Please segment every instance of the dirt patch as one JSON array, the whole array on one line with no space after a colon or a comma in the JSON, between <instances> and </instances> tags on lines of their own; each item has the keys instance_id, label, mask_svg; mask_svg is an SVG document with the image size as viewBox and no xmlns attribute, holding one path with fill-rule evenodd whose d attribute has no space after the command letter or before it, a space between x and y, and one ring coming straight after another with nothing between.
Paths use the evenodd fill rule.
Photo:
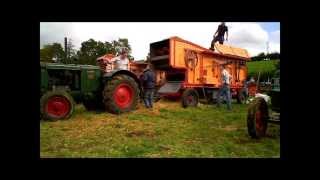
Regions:
<instances>
[{"instance_id":1,"label":"dirt patch","mask_svg":"<svg viewBox=\"0 0 320 180\"><path fill-rule=\"evenodd\" d=\"M167 151L171 150L171 148L167 146L161 145L159 145L159 148L163 151Z\"/></svg>"},{"instance_id":2,"label":"dirt patch","mask_svg":"<svg viewBox=\"0 0 320 180\"><path fill-rule=\"evenodd\" d=\"M126 134L127 137L139 137L143 136L148 137L154 137L156 135L155 132L151 131L137 130L133 131L131 131L127 133Z\"/></svg>"},{"instance_id":3,"label":"dirt patch","mask_svg":"<svg viewBox=\"0 0 320 180\"><path fill-rule=\"evenodd\" d=\"M238 128L234 126L229 125L227 126L221 128L221 129L228 132L231 131L236 131Z\"/></svg>"}]
</instances>

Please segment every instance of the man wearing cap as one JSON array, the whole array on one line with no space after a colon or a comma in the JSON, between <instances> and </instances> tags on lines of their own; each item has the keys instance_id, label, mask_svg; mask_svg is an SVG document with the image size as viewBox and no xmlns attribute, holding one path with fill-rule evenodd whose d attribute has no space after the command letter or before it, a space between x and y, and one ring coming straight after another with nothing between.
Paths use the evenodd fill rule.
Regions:
<instances>
[{"instance_id":1,"label":"man wearing cap","mask_svg":"<svg viewBox=\"0 0 320 180\"><path fill-rule=\"evenodd\" d=\"M225 39L227 42L228 40L228 28L225 24L225 22L222 22L218 27L217 31L215 33L211 44L211 48L209 49L214 50L214 45L218 40L219 44L223 44ZM226 33L226 40L224 37Z\"/></svg>"},{"instance_id":2,"label":"man wearing cap","mask_svg":"<svg viewBox=\"0 0 320 180\"><path fill-rule=\"evenodd\" d=\"M221 75L222 79L222 85L220 89L219 90L217 97L217 106L220 107L221 96L225 97L227 105L227 109L230 110L231 110L231 101L230 84L231 76L229 72L226 70L226 66L224 63L222 66L222 77Z\"/></svg>"},{"instance_id":3,"label":"man wearing cap","mask_svg":"<svg viewBox=\"0 0 320 180\"><path fill-rule=\"evenodd\" d=\"M153 108L153 101L155 86L155 73L154 73L152 65L149 63L141 76L140 79L141 82L143 87L144 101L146 108Z\"/></svg>"},{"instance_id":4,"label":"man wearing cap","mask_svg":"<svg viewBox=\"0 0 320 180\"><path fill-rule=\"evenodd\" d=\"M120 55L115 57L111 59L111 62L113 62L115 66L114 70L115 69L120 70L128 70L129 68L129 61L128 57L127 50L123 48L122 50L121 48Z\"/></svg>"}]
</instances>

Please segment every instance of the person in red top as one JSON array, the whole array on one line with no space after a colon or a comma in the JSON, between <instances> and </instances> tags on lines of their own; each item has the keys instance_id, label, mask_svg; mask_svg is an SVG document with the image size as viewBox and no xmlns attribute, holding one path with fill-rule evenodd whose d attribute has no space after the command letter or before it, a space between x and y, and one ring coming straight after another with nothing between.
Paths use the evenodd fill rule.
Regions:
<instances>
[{"instance_id":1,"label":"person in red top","mask_svg":"<svg viewBox=\"0 0 320 180\"><path fill-rule=\"evenodd\" d=\"M225 24L225 22L222 22L218 27L218 28L213 37L213 40L212 40L210 49L213 50L214 50L214 45L218 40L219 44L224 44L224 40L228 41L228 28ZM224 37L225 35L226 33L226 38Z\"/></svg>"}]
</instances>

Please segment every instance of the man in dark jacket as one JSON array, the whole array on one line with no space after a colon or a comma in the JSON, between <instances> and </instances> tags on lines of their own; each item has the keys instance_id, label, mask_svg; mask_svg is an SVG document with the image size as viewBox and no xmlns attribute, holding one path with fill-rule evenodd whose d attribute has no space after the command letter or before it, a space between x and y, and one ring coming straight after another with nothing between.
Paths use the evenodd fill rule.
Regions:
<instances>
[{"instance_id":1,"label":"man in dark jacket","mask_svg":"<svg viewBox=\"0 0 320 180\"><path fill-rule=\"evenodd\" d=\"M148 64L146 69L144 71L142 77L141 75L142 86L143 84L144 97L144 101L146 108L152 108L153 106L153 100L155 84L155 74L153 70L152 69L151 64Z\"/></svg>"},{"instance_id":2,"label":"man in dark jacket","mask_svg":"<svg viewBox=\"0 0 320 180\"><path fill-rule=\"evenodd\" d=\"M216 42L220 42L218 43L223 44L225 39L227 42L228 40L228 28L225 24L225 22L222 22L218 27L218 28L215 33L211 44L211 48L209 49L214 50L214 45ZM225 35L226 33L226 38L224 37Z\"/></svg>"}]
</instances>

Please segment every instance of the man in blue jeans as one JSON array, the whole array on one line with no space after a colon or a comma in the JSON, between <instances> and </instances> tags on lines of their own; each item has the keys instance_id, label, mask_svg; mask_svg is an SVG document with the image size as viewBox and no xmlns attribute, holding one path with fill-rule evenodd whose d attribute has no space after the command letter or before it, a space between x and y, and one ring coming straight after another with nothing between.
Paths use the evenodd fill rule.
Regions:
<instances>
[{"instance_id":1,"label":"man in blue jeans","mask_svg":"<svg viewBox=\"0 0 320 180\"><path fill-rule=\"evenodd\" d=\"M145 69L141 78L142 84L143 85L144 101L146 108L152 108L153 106L153 100L155 84L155 74L153 70L152 69L151 64L148 64L146 69Z\"/></svg>"},{"instance_id":2,"label":"man in blue jeans","mask_svg":"<svg viewBox=\"0 0 320 180\"><path fill-rule=\"evenodd\" d=\"M226 69L226 64L222 65L223 70L222 71L222 86L219 90L218 94L217 95L217 106L220 107L221 101L221 96L225 97L227 105L227 109L230 110L231 110L231 98L230 87L230 83L231 77L229 73Z\"/></svg>"}]
</instances>

